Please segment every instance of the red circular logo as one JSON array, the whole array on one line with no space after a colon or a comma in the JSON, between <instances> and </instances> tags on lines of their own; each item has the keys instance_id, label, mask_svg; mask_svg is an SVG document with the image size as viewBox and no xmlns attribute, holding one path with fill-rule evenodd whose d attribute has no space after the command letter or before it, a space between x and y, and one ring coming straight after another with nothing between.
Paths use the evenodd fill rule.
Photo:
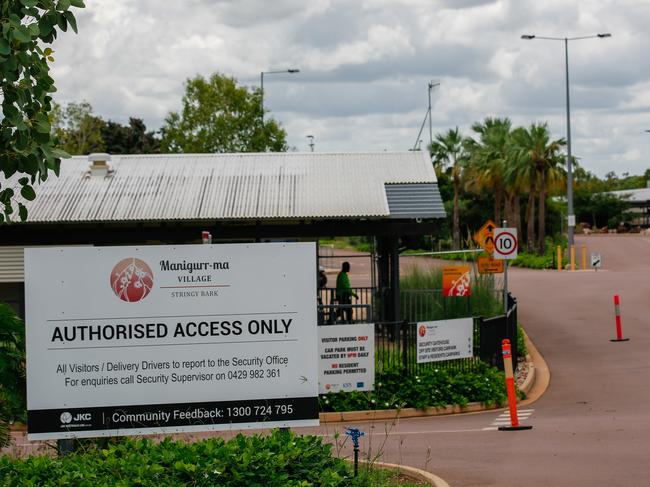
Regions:
<instances>
[{"instance_id":1,"label":"red circular logo","mask_svg":"<svg viewBox=\"0 0 650 487\"><path fill-rule=\"evenodd\" d=\"M424 337L426 333L426 327L424 325L420 325L419 329L419 333L420 337Z\"/></svg>"},{"instance_id":2,"label":"red circular logo","mask_svg":"<svg viewBox=\"0 0 650 487\"><path fill-rule=\"evenodd\" d=\"M153 274L151 268L142 260L135 258L127 258L122 260L113 268L110 278L110 284L117 297L127 302L136 302L145 298L151 291L153 284Z\"/></svg>"}]
</instances>

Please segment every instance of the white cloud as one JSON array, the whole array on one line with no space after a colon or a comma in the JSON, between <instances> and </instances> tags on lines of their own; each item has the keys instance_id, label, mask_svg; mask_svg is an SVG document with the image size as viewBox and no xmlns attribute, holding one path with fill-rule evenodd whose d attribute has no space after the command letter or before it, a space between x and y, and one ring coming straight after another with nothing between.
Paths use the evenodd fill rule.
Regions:
<instances>
[{"instance_id":1,"label":"white cloud","mask_svg":"<svg viewBox=\"0 0 650 487\"><path fill-rule=\"evenodd\" d=\"M56 62L53 72L59 89L57 100L63 102L87 99L103 117L126 122L129 116L143 117L150 128L158 128L169 111L179 109L185 79L218 71L236 77L244 84L258 86L260 70L301 68L301 74L269 77L265 105L286 127L291 145L307 150L307 133L316 136L316 150L406 149L412 147L427 107L427 83L433 79L442 83L434 93L433 123L435 132L458 126L467 131L472 123L487 116L509 116L517 125L546 120L557 138L565 135L564 54L563 42L520 40L521 33L554 36L577 36L609 31L614 37L573 42L569 45L574 149L586 168L600 174L610 171L640 173L650 166L650 135L642 131L650 126L650 64L646 60L650 47L650 2L643 0L366 0L355 3L344 0L277 0L191 0L162 3L158 0L92 0L86 9L78 11L79 35L64 33L56 43Z\"/></svg>"}]
</instances>

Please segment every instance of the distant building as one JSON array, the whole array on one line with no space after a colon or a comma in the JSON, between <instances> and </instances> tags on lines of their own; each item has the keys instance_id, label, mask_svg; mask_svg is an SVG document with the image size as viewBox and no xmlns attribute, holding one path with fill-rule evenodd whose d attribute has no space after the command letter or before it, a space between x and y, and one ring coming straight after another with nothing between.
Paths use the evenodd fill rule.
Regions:
<instances>
[{"instance_id":1,"label":"distant building","mask_svg":"<svg viewBox=\"0 0 650 487\"><path fill-rule=\"evenodd\" d=\"M626 212L633 217L629 223L645 227L650 227L650 181L647 181L647 188L613 191L608 193L618 197L630 203L630 208Z\"/></svg>"}]
</instances>

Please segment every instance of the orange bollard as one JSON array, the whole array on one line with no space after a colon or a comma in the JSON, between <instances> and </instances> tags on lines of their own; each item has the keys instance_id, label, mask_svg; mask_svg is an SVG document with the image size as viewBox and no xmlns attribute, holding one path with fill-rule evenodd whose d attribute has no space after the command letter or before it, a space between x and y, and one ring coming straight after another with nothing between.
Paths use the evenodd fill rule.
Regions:
<instances>
[{"instance_id":1,"label":"orange bollard","mask_svg":"<svg viewBox=\"0 0 650 487\"><path fill-rule=\"evenodd\" d=\"M582 259L582 270L586 270L587 268L587 252L586 245L582 245L581 249Z\"/></svg>"},{"instance_id":2,"label":"orange bollard","mask_svg":"<svg viewBox=\"0 0 650 487\"><path fill-rule=\"evenodd\" d=\"M562 271L562 247L558 245L557 248L557 269L558 271Z\"/></svg>"},{"instance_id":3,"label":"orange bollard","mask_svg":"<svg viewBox=\"0 0 650 487\"><path fill-rule=\"evenodd\" d=\"M571 271L575 271L575 247L576 246L572 245L570 247L570 269Z\"/></svg>"},{"instance_id":4,"label":"orange bollard","mask_svg":"<svg viewBox=\"0 0 650 487\"><path fill-rule=\"evenodd\" d=\"M614 295L615 313L617 339L612 339L609 341L616 342L629 341L629 338L622 338L622 326L621 319L620 304L620 300L619 295Z\"/></svg>"},{"instance_id":5,"label":"orange bollard","mask_svg":"<svg viewBox=\"0 0 650 487\"><path fill-rule=\"evenodd\" d=\"M501 431L505 431L528 430L533 428L530 425L524 426L519 425L516 402L516 397L512 359L511 345L509 339L504 339L502 342L502 348L505 378L509 407L511 426L501 426L497 429Z\"/></svg>"}]
</instances>

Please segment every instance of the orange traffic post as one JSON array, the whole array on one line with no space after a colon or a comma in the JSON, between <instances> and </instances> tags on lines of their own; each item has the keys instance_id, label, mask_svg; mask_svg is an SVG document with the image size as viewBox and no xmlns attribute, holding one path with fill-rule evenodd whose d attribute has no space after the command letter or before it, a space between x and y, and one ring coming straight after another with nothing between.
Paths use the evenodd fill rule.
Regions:
<instances>
[{"instance_id":1,"label":"orange traffic post","mask_svg":"<svg viewBox=\"0 0 650 487\"><path fill-rule=\"evenodd\" d=\"M581 249L582 265L582 270L586 270L587 268L587 252L586 245L582 245Z\"/></svg>"},{"instance_id":2,"label":"orange traffic post","mask_svg":"<svg viewBox=\"0 0 650 487\"><path fill-rule=\"evenodd\" d=\"M558 271L562 271L562 247L558 245L557 248L557 269Z\"/></svg>"},{"instance_id":3,"label":"orange traffic post","mask_svg":"<svg viewBox=\"0 0 650 487\"><path fill-rule=\"evenodd\" d=\"M572 245L570 247L570 269L571 271L575 271L575 247L576 246Z\"/></svg>"},{"instance_id":4,"label":"orange traffic post","mask_svg":"<svg viewBox=\"0 0 650 487\"><path fill-rule=\"evenodd\" d=\"M511 345L509 339L504 339L502 342L502 348L505 378L509 407L511 426L501 426L497 429L501 431L506 431L527 430L532 429L532 425L521 426L519 423L517 411L515 386L512 359Z\"/></svg>"},{"instance_id":5,"label":"orange traffic post","mask_svg":"<svg viewBox=\"0 0 650 487\"><path fill-rule=\"evenodd\" d=\"M609 341L616 342L629 341L629 338L623 338L622 335L621 312L620 307L620 300L619 295L614 295L615 312L616 328L617 339L612 339Z\"/></svg>"}]
</instances>

